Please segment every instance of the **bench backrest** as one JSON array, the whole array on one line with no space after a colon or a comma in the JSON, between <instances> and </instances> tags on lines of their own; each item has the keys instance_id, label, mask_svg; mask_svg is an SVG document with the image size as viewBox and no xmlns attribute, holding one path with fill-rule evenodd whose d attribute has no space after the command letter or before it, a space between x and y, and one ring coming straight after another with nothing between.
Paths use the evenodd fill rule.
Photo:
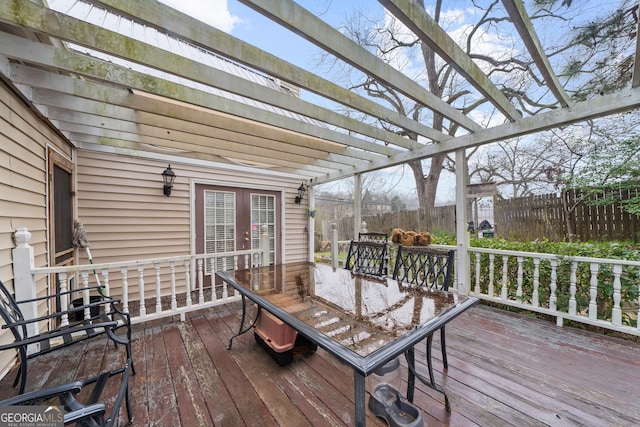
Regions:
<instances>
[{"instance_id":1,"label":"bench backrest","mask_svg":"<svg viewBox=\"0 0 640 427\"><path fill-rule=\"evenodd\" d=\"M383 276L387 274L388 262L388 244L384 242L364 241L351 241L347 258L345 264L345 268L352 271L360 273L378 276Z\"/></svg>"},{"instance_id":2,"label":"bench backrest","mask_svg":"<svg viewBox=\"0 0 640 427\"><path fill-rule=\"evenodd\" d=\"M452 276L453 263L455 252L454 250L443 250L426 247L414 246L404 246L399 244L392 277L396 280L407 283L440 290L448 290Z\"/></svg>"}]
</instances>

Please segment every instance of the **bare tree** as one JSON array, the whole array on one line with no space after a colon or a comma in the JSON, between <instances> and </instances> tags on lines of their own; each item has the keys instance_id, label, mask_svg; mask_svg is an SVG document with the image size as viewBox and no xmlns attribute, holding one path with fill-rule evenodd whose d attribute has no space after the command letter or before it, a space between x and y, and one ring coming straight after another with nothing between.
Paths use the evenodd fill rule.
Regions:
<instances>
[{"instance_id":1,"label":"bare tree","mask_svg":"<svg viewBox=\"0 0 640 427\"><path fill-rule=\"evenodd\" d=\"M571 96L578 100L608 92L627 83L631 75L630 69L634 52L629 52L635 36L637 4L631 0L620 0L618 9L608 15L599 13L598 4L575 3L570 0L537 0L528 12L542 35L547 36L543 41L548 55ZM479 1L473 0L473 12L464 16L465 26L463 31L457 31L458 43L466 52L488 75L494 84L526 115L558 107L557 101L549 92L537 72L532 60L513 37L514 30L499 0ZM430 92L466 114L475 113L486 126L502 116L426 44L422 43L402 25L388 16L376 19L359 12L349 18L342 30L359 44L409 75L413 69L415 80L421 82ZM538 139L538 145L520 142L499 145L500 155L483 155L488 163L481 166L477 163L472 174L482 180L492 176L510 184L512 194L525 194L533 190L529 180L541 182L554 162L540 146L550 146L551 138L544 142ZM428 124L434 129L452 137L460 132L459 126L374 79L325 56L322 60L335 72L340 73L351 89L359 90L389 106L399 113ZM418 199L422 207L433 207L442 170L451 168L453 159L442 153L425 160L415 160L408 163L415 179ZM451 8L444 10L444 0L437 0L429 6L428 14L445 29L452 24L447 20L456 4L455 0L446 4ZM431 143L408 131L380 121L380 125L389 130L426 144ZM484 38L490 32L501 46L491 49ZM498 166L490 162L502 161L502 172L497 173ZM469 2L463 2L460 10L468 11ZM519 155L523 149L527 151L526 162ZM424 9L424 0L415 0ZM504 175L507 166L515 169ZM475 150L468 150L467 157L471 156ZM423 66L415 67L419 59ZM365 114L361 114L362 120L368 119Z\"/></svg>"}]
</instances>

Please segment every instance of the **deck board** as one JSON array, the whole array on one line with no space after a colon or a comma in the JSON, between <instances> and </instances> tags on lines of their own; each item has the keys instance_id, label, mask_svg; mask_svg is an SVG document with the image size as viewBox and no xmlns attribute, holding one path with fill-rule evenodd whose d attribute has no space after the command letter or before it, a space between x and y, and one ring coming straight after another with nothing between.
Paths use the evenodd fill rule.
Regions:
<instances>
[{"instance_id":1,"label":"deck board","mask_svg":"<svg viewBox=\"0 0 640 427\"><path fill-rule=\"evenodd\" d=\"M482 305L476 305L447 325L448 370L443 372L438 333L434 338L434 364L436 379L449 393L453 413L445 412L442 395L418 383L414 401L421 410L427 426L640 426L640 343L572 328ZM132 344L137 375L131 377L130 388L134 426L332 426L353 425L353 373L349 368L320 349L314 354L298 357L289 365L280 368L258 345L250 332L235 339L231 350L227 349L228 340L239 326L241 306L237 303L195 314L185 321L135 325ZM124 349L114 351L104 338L96 338L31 360L27 389L37 389L46 384L56 384L92 374L116 363ZM12 395L13 371L0 381L0 399ZM419 373L426 374L424 342L415 347ZM384 421L368 413L367 425L384 426ZM119 425L127 425L124 407L119 416ZM406 361L402 360L403 375L406 380Z\"/></svg>"}]
</instances>

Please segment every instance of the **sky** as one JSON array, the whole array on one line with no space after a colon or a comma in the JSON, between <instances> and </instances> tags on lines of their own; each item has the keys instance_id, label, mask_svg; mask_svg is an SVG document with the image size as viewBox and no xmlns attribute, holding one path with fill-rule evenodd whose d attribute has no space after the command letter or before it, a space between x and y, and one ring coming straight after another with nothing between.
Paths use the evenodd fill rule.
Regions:
<instances>
[{"instance_id":1,"label":"sky","mask_svg":"<svg viewBox=\"0 0 640 427\"><path fill-rule=\"evenodd\" d=\"M228 33L244 41L302 68L309 70L314 68L321 50L297 35L266 18L236 0L158 0L164 3ZM378 11L383 9L377 2L369 0L296 0L297 3L333 26L338 26L343 23L348 13L356 7L370 8L374 5Z\"/></svg>"}]
</instances>

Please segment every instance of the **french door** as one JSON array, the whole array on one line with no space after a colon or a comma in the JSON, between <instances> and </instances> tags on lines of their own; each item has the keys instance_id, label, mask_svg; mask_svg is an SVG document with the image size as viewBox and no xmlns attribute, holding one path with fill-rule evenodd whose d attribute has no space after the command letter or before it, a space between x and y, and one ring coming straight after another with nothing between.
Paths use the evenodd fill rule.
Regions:
<instances>
[{"instance_id":1,"label":"french door","mask_svg":"<svg viewBox=\"0 0 640 427\"><path fill-rule=\"evenodd\" d=\"M279 260L280 235L279 210L281 196L280 192L240 188L203 185L196 185L196 249L197 253L213 254L260 248L260 237L262 226L266 224L269 237L269 264L277 264ZM209 285L212 275L216 272L235 268L236 261L233 256L212 259L205 267L206 284ZM245 259L242 257L237 260L237 269L246 268Z\"/></svg>"}]
</instances>

